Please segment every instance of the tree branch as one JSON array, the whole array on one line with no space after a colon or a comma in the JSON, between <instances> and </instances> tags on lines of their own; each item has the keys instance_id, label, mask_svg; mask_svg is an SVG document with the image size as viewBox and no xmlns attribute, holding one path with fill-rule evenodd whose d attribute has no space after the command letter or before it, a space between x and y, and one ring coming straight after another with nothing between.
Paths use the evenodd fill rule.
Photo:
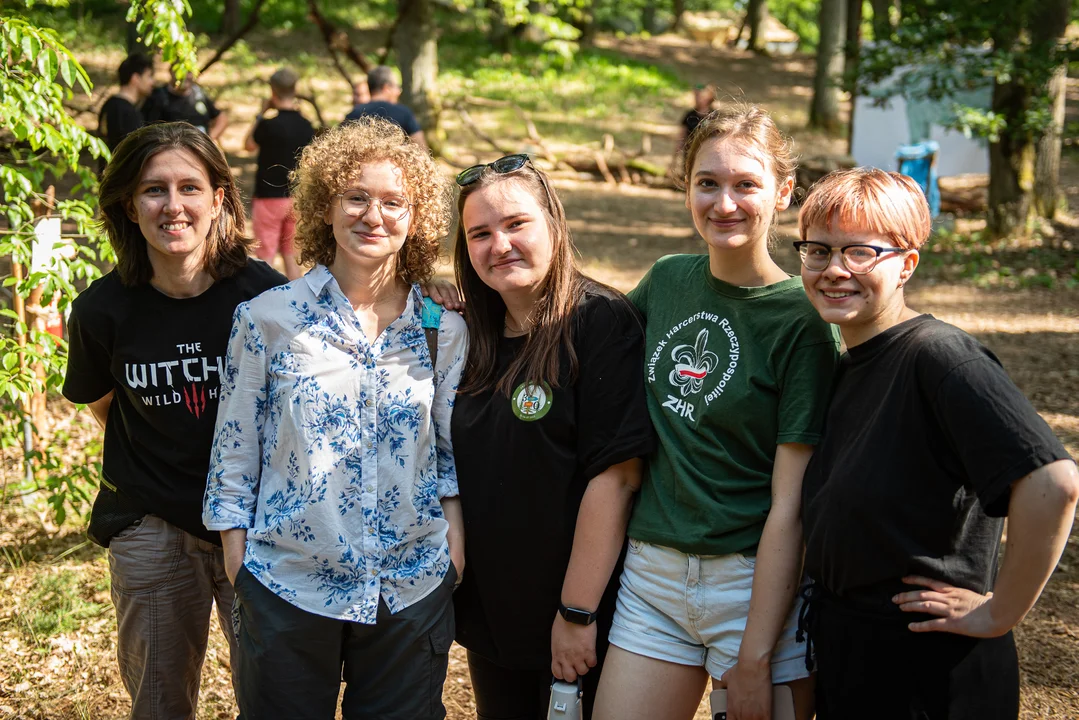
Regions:
<instances>
[{"instance_id":1,"label":"tree branch","mask_svg":"<svg viewBox=\"0 0 1079 720\"><path fill-rule=\"evenodd\" d=\"M317 0L308 0L308 6L311 17L318 27L331 53L337 50L342 52L366 74L372 69L371 63L353 47L346 33L333 25L321 13L317 4Z\"/></svg>"},{"instance_id":2,"label":"tree branch","mask_svg":"<svg viewBox=\"0 0 1079 720\"><path fill-rule=\"evenodd\" d=\"M201 67L199 72L203 73L222 58L226 52L234 46L240 39L257 25L261 9L266 0L257 0L249 15L245 23L218 48L213 56Z\"/></svg>"}]
</instances>

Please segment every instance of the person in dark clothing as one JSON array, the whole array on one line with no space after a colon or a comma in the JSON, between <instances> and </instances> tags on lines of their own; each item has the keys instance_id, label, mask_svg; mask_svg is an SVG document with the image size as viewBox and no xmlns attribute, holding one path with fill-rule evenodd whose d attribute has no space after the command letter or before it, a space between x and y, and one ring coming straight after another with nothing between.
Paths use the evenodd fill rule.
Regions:
<instances>
[{"instance_id":1,"label":"person in dark clothing","mask_svg":"<svg viewBox=\"0 0 1079 720\"><path fill-rule=\"evenodd\" d=\"M427 144L422 128L410 109L397 102L403 90L392 67L379 66L368 72L366 85L369 91L370 101L356 104L343 120L347 122L352 121L364 116L380 117L391 121L401 127L411 139L426 148ZM354 88L354 99L358 93Z\"/></svg>"},{"instance_id":2,"label":"person in dark clothing","mask_svg":"<svg viewBox=\"0 0 1079 720\"><path fill-rule=\"evenodd\" d=\"M1035 603L1060 558L1073 523L1079 491L1079 472L1063 446L988 349L962 330L905 306L904 287L913 274L932 226L927 201L911 178L871 168L833 173L813 187L800 212L798 248L806 293L823 320L838 325L848 350L842 358L822 438L804 474L802 516L806 545L805 568L810 580L800 630L808 632L817 665L817 715L820 720L985 720L1016 720L1019 710L1019 667L1012 631ZM1004 517L1008 518L1007 552L997 572Z\"/></svg>"},{"instance_id":3,"label":"person in dark clothing","mask_svg":"<svg viewBox=\"0 0 1079 720\"><path fill-rule=\"evenodd\" d=\"M289 195L289 176L296 166L299 153L314 138L314 129L310 122L302 116L296 107L296 73L289 68L280 68L269 79L271 94L263 103L262 109L253 122L245 140L245 150L258 152L254 196L252 200L252 221L255 237L259 244L256 253L259 258L271 264L279 251L282 257L286 275L290 280L298 278L303 272L295 259L292 242L295 231L295 220L292 213L292 201ZM265 114L273 112L268 119Z\"/></svg>"},{"instance_id":4,"label":"person in dark clothing","mask_svg":"<svg viewBox=\"0 0 1079 720\"><path fill-rule=\"evenodd\" d=\"M672 157L670 168L672 173L677 174L679 169L678 165L682 153L691 134L705 117L713 110L716 97L716 92L714 87L710 85L698 85L694 90L694 107L686 112L681 121L680 135Z\"/></svg>"},{"instance_id":5,"label":"person in dark clothing","mask_svg":"<svg viewBox=\"0 0 1079 720\"><path fill-rule=\"evenodd\" d=\"M465 376L454 407L452 426L466 539L466 571L455 597L457 640L466 650L480 720L539 720L546 717L552 677L584 683L583 718L590 718L613 617L630 509L641 480L641 460L656 444L645 405L642 322L627 298L580 273L563 208L544 174L523 155L512 155L462 171L454 268L468 306L469 349Z\"/></svg>"},{"instance_id":6,"label":"person in dark clothing","mask_svg":"<svg viewBox=\"0 0 1079 720\"><path fill-rule=\"evenodd\" d=\"M143 53L132 53L120 65L118 71L119 91L104 103L99 113L97 135L104 140L112 152L126 136L144 125L145 121L139 107L150 95L153 90L153 60ZM101 169L103 172L106 161L102 157Z\"/></svg>"},{"instance_id":7,"label":"person in dark clothing","mask_svg":"<svg viewBox=\"0 0 1079 720\"><path fill-rule=\"evenodd\" d=\"M182 79L176 79L176 68L172 67L173 81L169 85L156 87L148 99L143 111L146 122L187 122L206 133L214 140L218 142L228 124L228 113L216 107L215 103L195 81L190 73L184 75Z\"/></svg>"},{"instance_id":8,"label":"person in dark clothing","mask_svg":"<svg viewBox=\"0 0 1079 720\"><path fill-rule=\"evenodd\" d=\"M158 123L138 129L120 143L100 182L100 209L103 225L117 258L117 267L94 282L72 302L68 365L62 394L73 403L85 404L104 429L104 459L87 535L108 550L111 596L116 612L119 673L132 702L130 718L195 718L200 676L214 603L235 663L235 638L232 631L233 589L226 575L220 535L202 525L201 508L233 314L237 305L286 280L262 261L249 258L241 198L223 154L205 134L184 123Z\"/></svg>"}]
</instances>

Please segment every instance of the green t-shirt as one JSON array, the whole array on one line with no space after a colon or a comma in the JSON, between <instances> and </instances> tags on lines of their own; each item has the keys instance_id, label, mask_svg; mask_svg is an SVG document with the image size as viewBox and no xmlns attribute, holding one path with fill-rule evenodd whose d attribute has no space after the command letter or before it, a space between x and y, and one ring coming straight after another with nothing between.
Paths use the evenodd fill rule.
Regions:
<instances>
[{"instance_id":1,"label":"green t-shirt","mask_svg":"<svg viewBox=\"0 0 1079 720\"><path fill-rule=\"evenodd\" d=\"M714 555L756 551L771 504L771 478L777 444L786 443L815 444L819 441L839 353L838 336L834 328L820 319L805 294L799 277L762 287L737 287L718 280L710 273L707 255L678 255L661 258L628 296L646 319L645 365L648 409L659 439L658 449L649 457L647 471L629 526L630 537L693 554Z\"/></svg>"}]
</instances>

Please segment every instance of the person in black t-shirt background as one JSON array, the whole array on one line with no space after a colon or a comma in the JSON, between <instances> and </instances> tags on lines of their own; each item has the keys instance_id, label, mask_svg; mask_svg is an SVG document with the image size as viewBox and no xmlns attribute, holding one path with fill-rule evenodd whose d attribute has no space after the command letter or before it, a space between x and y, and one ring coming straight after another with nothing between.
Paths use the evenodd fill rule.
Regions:
<instances>
[{"instance_id":1,"label":"person in black t-shirt background","mask_svg":"<svg viewBox=\"0 0 1079 720\"><path fill-rule=\"evenodd\" d=\"M838 325L849 352L842 361L822 439L807 468L803 485L803 524L806 537L806 571L813 582L803 611L816 652L818 717L822 720L873 718L884 720L1017 718L1019 706L1019 671L1012 630L1033 606L1061 556L1075 516L1079 479L1075 463L990 351L960 329L908 308L903 294L932 226L927 203L916 183L905 176L872 168L832 173L813 188L800 211L798 247L806 292L823 319ZM1004 517L1008 518L1007 550L998 575L997 563Z\"/></svg>"},{"instance_id":2,"label":"person in black t-shirt background","mask_svg":"<svg viewBox=\"0 0 1079 720\"><path fill-rule=\"evenodd\" d=\"M344 117L344 122L354 121L363 116L374 116L389 120L402 128L409 137L423 147L427 147L424 133L419 123L410 109L398 101L402 93L402 88L394 70L387 66L377 66L368 73L366 83L369 99L363 102L356 102L364 96L357 85L353 87L354 108Z\"/></svg>"},{"instance_id":3,"label":"person in black t-shirt background","mask_svg":"<svg viewBox=\"0 0 1079 720\"><path fill-rule=\"evenodd\" d=\"M110 151L114 150L125 137L145 124L140 107L153 91L153 59L142 53L132 53L118 67L119 90L104 103L99 113L97 135L104 140ZM102 157L100 170L104 171L105 161Z\"/></svg>"},{"instance_id":4,"label":"person in black t-shirt background","mask_svg":"<svg viewBox=\"0 0 1079 720\"><path fill-rule=\"evenodd\" d=\"M201 512L224 362L235 306L286 280L263 262L248 258L241 198L223 154L206 135L184 122L143 126L120 143L101 180L100 195L101 220L117 257L117 266L74 299L70 321L69 363L62 393L72 402L86 404L105 430L102 475L88 530L91 539L108 548L112 600L116 610L120 674L132 701L131 718L194 717L213 603L232 651L236 647L232 627L233 591L225 573L220 534L204 529Z\"/></svg>"},{"instance_id":5,"label":"person in black t-shirt background","mask_svg":"<svg viewBox=\"0 0 1079 720\"><path fill-rule=\"evenodd\" d=\"M296 261L292 245L295 228L292 200L289 196L289 175L295 169L300 151L314 138L314 129L310 122L302 116L296 106L296 85L298 78L295 72L288 68L280 68L269 79L271 95L265 100L246 137L244 146L247 151L258 151L254 196L252 200L252 223L255 237L259 244L255 252L259 258L271 264L278 253L282 256L286 276L291 280L300 277L302 270ZM273 110L271 118L264 117Z\"/></svg>"},{"instance_id":6,"label":"person in black t-shirt background","mask_svg":"<svg viewBox=\"0 0 1079 720\"><path fill-rule=\"evenodd\" d=\"M466 537L466 570L455 598L457 641L466 647L479 718L534 720L546 718L552 676L572 682L583 675L585 718L590 717L614 611L630 507L641 480L640 457L649 454L655 443L645 403L643 369L643 329L635 310L622 295L580 274L563 208L543 173L523 155L513 155L462 172L454 269L468 307L469 350L465 375L454 407L452 430Z\"/></svg>"},{"instance_id":7,"label":"person in black t-shirt background","mask_svg":"<svg viewBox=\"0 0 1079 720\"><path fill-rule=\"evenodd\" d=\"M229 119L227 111L219 109L190 73L185 74L182 79L177 79L176 74L177 69L174 65L171 70L172 80L169 84L155 88L146 102L143 112L146 122L186 122L207 133L214 141L219 141L228 124Z\"/></svg>"},{"instance_id":8,"label":"person in black t-shirt background","mask_svg":"<svg viewBox=\"0 0 1079 720\"><path fill-rule=\"evenodd\" d=\"M672 175L678 176L682 154L690 135L705 117L715 109L716 91L713 85L699 85L694 88L694 107L686 112L680 123L680 134L672 156L669 170Z\"/></svg>"}]
</instances>

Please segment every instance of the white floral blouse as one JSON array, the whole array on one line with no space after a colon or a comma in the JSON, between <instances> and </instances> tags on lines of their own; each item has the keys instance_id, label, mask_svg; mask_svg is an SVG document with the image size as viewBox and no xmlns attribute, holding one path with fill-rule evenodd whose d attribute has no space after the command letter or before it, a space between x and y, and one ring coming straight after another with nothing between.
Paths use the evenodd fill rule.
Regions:
<instances>
[{"instance_id":1,"label":"white floral blouse","mask_svg":"<svg viewBox=\"0 0 1079 720\"><path fill-rule=\"evenodd\" d=\"M202 520L209 530L248 529L244 566L266 587L295 606L315 614L362 623L374 623L380 596L394 613L432 593L449 569L447 527L439 500L459 494L450 434L451 412L466 353L467 339L464 321L456 312L442 312L435 369L421 324L422 296L414 285L403 313L372 342L364 336L351 305L327 268L319 264L301 279L268 291L237 307L229 343Z\"/></svg>"}]
</instances>

